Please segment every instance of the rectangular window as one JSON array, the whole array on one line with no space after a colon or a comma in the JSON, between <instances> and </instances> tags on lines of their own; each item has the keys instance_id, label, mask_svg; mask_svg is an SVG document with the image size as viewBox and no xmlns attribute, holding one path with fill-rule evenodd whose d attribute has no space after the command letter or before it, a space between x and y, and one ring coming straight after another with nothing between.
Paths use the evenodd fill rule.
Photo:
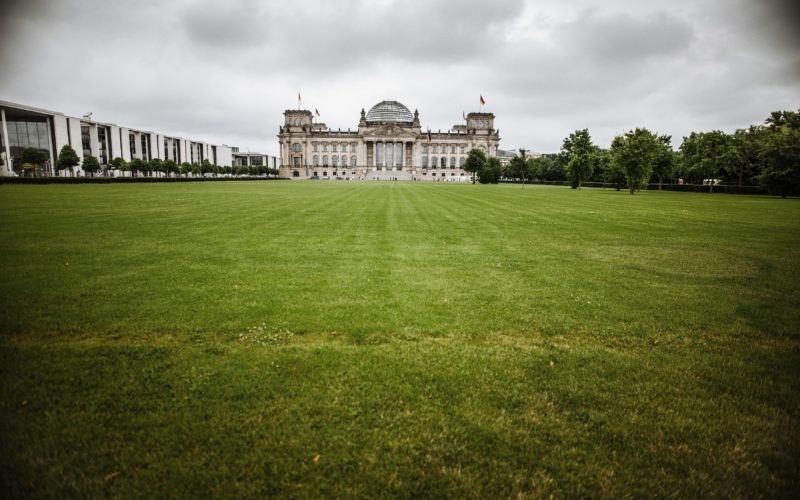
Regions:
<instances>
[{"instance_id":1,"label":"rectangular window","mask_svg":"<svg viewBox=\"0 0 800 500\"><path fill-rule=\"evenodd\" d=\"M83 155L84 157L92 155L91 147L90 134L90 128L88 124L81 124L81 132Z\"/></svg>"},{"instance_id":2,"label":"rectangular window","mask_svg":"<svg viewBox=\"0 0 800 500\"><path fill-rule=\"evenodd\" d=\"M399 143L395 145L395 165L398 167L402 167L403 163L402 161L403 157L403 143Z\"/></svg>"},{"instance_id":3,"label":"rectangular window","mask_svg":"<svg viewBox=\"0 0 800 500\"><path fill-rule=\"evenodd\" d=\"M390 143L385 145L386 157L386 165L388 166L392 166L393 164L393 156L394 144Z\"/></svg>"},{"instance_id":4,"label":"rectangular window","mask_svg":"<svg viewBox=\"0 0 800 500\"><path fill-rule=\"evenodd\" d=\"M104 165L108 164L108 145L106 133L106 128L102 126L98 126L97 130L98 136L99 153L98 157L100 164Z\"/></svg>"},{"instance_id":5,"label":"rectangular window","mask_svg":"<svg viewBox=\"0 0 800 500\"><path fill-rule=\"evenodd\" d=\"M377 160L376 165L380 167L384 166L384 144L382 143L378 143L376 144L376 148Z\"/></svg>"},{"instance_id":6,"label":"rectangular window","mask_svg":"<svg viewBox=\"0 0 800 500\"><path fill-rule=\"evenodd\" d=\"M136 145L135 136L133 132L129 132L129 141L130 155L131 159L137 158L136 151Z\"/></svg>"}]
</instances>

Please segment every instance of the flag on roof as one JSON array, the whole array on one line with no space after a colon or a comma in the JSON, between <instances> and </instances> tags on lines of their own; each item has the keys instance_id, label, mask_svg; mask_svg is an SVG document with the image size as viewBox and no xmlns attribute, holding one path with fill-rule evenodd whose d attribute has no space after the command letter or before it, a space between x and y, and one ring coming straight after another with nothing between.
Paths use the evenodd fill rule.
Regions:
<instances>
[{"instance_id":1,"label":"flag on roof","mask_svg":"<svg viewBox=\"0 0 800 500\"><path fill-rule=\"evenodd\" d=\"M320 117L320 114L317 108L315 108L315 115L318 117Z\"/></svg>"},{"instance_id":2,"label":"flag on roof","mask_svg":"<svg viewBox=\"0 0 800 500\"><path fill-rule=\"evenodd\" d=\"M483 97L482 96L481 94L480 96L480 103L481 105L485 105L486 103Z\"/></svg>"},{"instance_id":3,"label":"flag on roof","mask_svg":"<svg viewBox=\"0 0 800 500\"><path fill-rule=\"evenodd\" d=\"M431 143L431 134L430 129L427 130L426 139L426 143L429 144Z\"/></svg>"}]
</instances>

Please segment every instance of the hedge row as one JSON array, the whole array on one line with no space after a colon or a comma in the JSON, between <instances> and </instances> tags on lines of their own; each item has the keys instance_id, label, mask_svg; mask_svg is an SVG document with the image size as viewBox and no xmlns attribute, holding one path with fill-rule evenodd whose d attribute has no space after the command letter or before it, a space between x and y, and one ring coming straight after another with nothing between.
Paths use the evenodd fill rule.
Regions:
<instances>
[{"instance_id":1,"label":"hedge row","mask_svg":"<svg viewBox=\"0 0 800 500\"><path fill-rule=\"evenodd\" d=\"M264 181L283 180L283 178L267 177L252 177L248 176L238 177L52 177L49 176L45 177L0 177L0 184L100 184L123 183L170 183L193 182L244 181Z\"/></svg>"},{"instance_id":2,"label":"hedge row","mask_svg":"<svg viewBox=\"0 0 800 500\"><path fill-rule=\"evenodd\" d=\"M713 187L713 193L760 195L768 194L767 190L759 186L743 186L741 187L733 185L717 185ZM705 185L691 184L680 184L662 184L661 190L666 191L693 192L709 193L709 186ZM593 181L582 183L581 187L615 189L611 184ZM570 186L570 181L534 181L526 180L526 184L538 184L549 185ZM659 190L658 184L649 184L647 190ZM520 184L520 181L510 181L506 180L504 182ZM620 190L627 190L627 188L623 188Z\"/></svg>"}]
</instances>

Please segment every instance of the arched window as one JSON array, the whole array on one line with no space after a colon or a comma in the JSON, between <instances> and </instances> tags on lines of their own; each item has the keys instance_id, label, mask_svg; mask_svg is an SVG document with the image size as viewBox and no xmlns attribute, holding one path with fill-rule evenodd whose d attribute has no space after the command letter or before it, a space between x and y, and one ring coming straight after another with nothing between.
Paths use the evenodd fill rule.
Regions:
<instances>
[{"instance_id":1,"label":"arched window","mask_svg":"<svg viewBox=\"0 0 800 500\"><path fill-rule=\"evenodd\" d=\"M315 142L313 144L312 142L313 152L318 152L318 144L319 143Z\"/></svg>"},{"instance_id":2,"label":"arched window","mask_svg":"<svg viewBox=\"0 0 800 500\"><path fill-rule=\"evenodd\" d=\"M441 162L441 168L446 168L447 164L447 158L443 156L440 160Z\"/></svg>"},{"instance_id":3,"label":"arched window","mask_svg":"<svg viewBox=\"0 0 800 500\"><path fill-rule=\"evenodd\" d=\"M338 155L333 155L332 158L332 164L334 167L338 166L339 159Z\"/></svg>"},{"instance_id":4,"label":"arched window","mask_svg":"<svg viewBox=\"0 0 800 500\"><path fill-rule=\"evenodd\" d=\"M332 143L331 147L331 151L333 152L337 152L337 143Z\"/></svg>"},{"instance_id":5,"label":"arched window","mask_svg":"<svg viewBox=\"0 0 800 500\"><path fill-rule=\"evenodd\" d=\"M313 158L313 164L315 167L319 165L319 157L318 155L314 155Z\"/></svg>"},{"instance_id":6,"label":"arched window","mask_svg":"<svg viewBox=\"0 0 800 500\"><path fill-rule=\"evenodd\" d=\"M323 155L323 166L327 167L329 164L329 159L327 155Z\"/></svg>"},{"instance_id":7,"label":"arched window","mask_svg":"<svg viewBox=\"0 0 800 500\"><path fill-rule=\"evenodd\" d=\"M451 157L450 160L450 168L455 168L456 166L456 159L455 157Z\"/></svg>"},{"instance_id":8,"label":"arched window","mask_svg":"<svg viewBox=\"0 0 800 500\"><path fill-rule=\"evenodd\" d=\"M427 156L423 156L422 159L422 166L423 168L427 168L428 166L428 158Z\"/></svg>"},{"instance_id":9,"label":"arched window","mask_svg":"<svg viewBox=\"0 0 800 500\"><path fill-rule=\"evenodd\" d=\"M328 145L327 143L323 143L322 146L322 150L323 152L327 152L328 150Z\"/></svg>"},{"instance_id":10,"label":"arched window","mask_svg":"<svg viewBox=\"0 0 800 500\"><path fill-rule=\"evenodd\" d=\"M431 159L431 167L435 169L436 167L437 169L438 161L438 157L436 156L432 156Z\"/></svg>"},{"instance_id":11,"label":"arched window","mask_svg":"<svg viewBox=\"0 0 800 500\"><path fill-rule=\"evenodd\" d=\"M346 167L347 165L347 157L346 155L342 155L341 161L342 163L342 167Z\"/></svg>"},{"instance_id":12,"label":"arched window","mask_svg":"<svg viewBox=\"0 0 800 500\"><path fill-rule=\"evenodd\" d=\"M459 160L459 167L462 168L463 168L465 162L465 158L464 157L460 157Z\"/></svg>"}]
</instances>

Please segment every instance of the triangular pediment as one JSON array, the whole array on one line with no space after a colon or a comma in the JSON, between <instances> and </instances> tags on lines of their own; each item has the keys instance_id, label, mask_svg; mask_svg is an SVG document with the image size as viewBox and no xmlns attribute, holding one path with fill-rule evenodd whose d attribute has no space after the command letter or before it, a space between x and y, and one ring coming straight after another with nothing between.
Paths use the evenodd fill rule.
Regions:
<instances>
[{"instance_id":1,"label":"triangular pediment","mask_svg":"<svg viewBox=\"0 0 800 500\"><path fill-rule=\"evenodd\" d=\"M377 127L373 129L364 131L363 134L366 138L374 137L378 138L391 137L414 138L420 133L412 128L402 127L392 124L385 124Z\"/></svg>"}]
</instances>

